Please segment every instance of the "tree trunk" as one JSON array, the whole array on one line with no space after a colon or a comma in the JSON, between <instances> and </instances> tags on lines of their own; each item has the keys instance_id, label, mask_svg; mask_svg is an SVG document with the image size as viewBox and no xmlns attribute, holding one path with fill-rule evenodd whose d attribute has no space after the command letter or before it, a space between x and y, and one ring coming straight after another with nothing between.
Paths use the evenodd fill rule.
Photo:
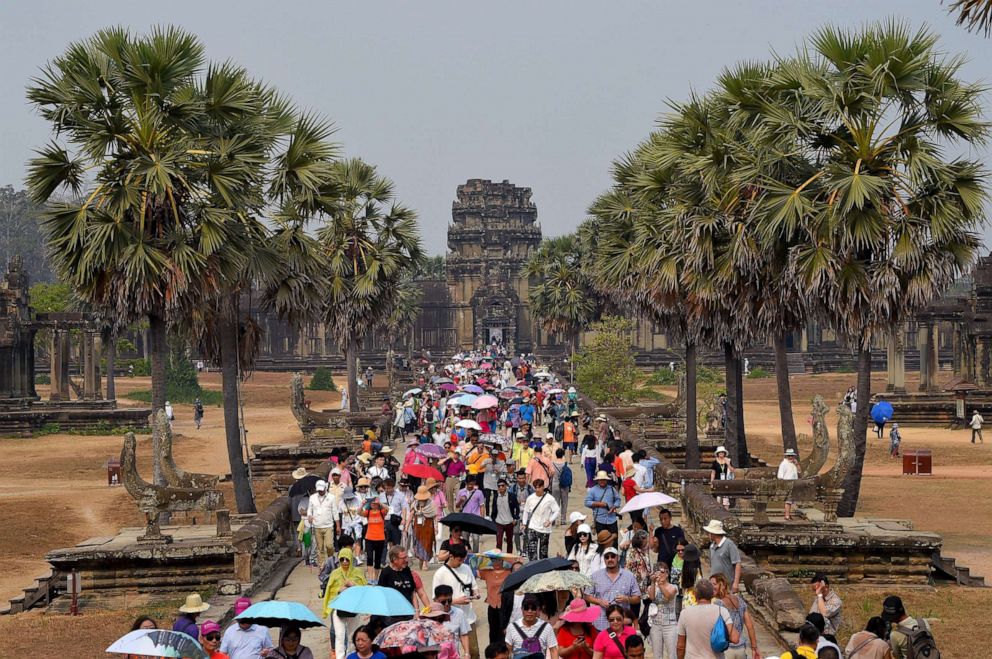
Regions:
<instances>
[{"instance_id":1,"label":"tree trunk","mask_svg":"<svg viewBox=\"0 0 992 659\"><path fill-rule=\"evenodd\" d=\"M850 471L843 482L844 492L838 507L838 517L853 517L856 513L859 496L866 450L866 438L870 408L871 349L861 344L858 353L857 410L853 420L854 450L854 460Z\"/></svg>"},{"instance_id":2,"label":"tree trunk","mask_svg":"<svg viewBox=\"0 0 992 659\"><path fill-rule=\"evenodd\" d=\"M360 412L358 381L357 365L358 349L358 344L357 340L353 338L349 338L346 349L347 375L347 386L349 394L348 409L349 412Z\"/></svg>"},{"instance_id":3,"label":"tree trunk","mask_svg":"<svg viewBox=\"0 0 992 659\"><path fill-rule=\"evenodd\" d=\"M792 407L791 389L785 332L775 334L774 342L776 378L783 443L783 450L790 449L798 451L798 447Z\"/></svg>"},{"instance_id":4,"label":"tree trunk","mask_svg":"<svg viewBox=\"0 0 992 659\"><path fill-rule=\"evenodd\" d=\"M116 336L111 333L106 344L105 350L107 370L106 385L106 399L111 400L116 399L115 376L116 346Z\"/></svg>"},{"instance_id":5,"label":"tree trunk","mask_svg":"<svg viewBox=\"0 0 992 659\"><path fill-rule=\"evenodd\" d=\"M685 387L686 402L686 468L693 469L699 469L701 460L698 438L697 399L697 363L696 346L694 342L687 340L685 349L686 379Z\"/></svg>"},{"instance_id":6,"label":"tree trunk","mask_svg":"<svg viewBox=\"0 0 992 659\"><path fill-rule=\"evenodd\" d=\"M166 369L168 354L166 323L165 318L150 313L148 317L149 323L148 335L150 344L152 392L152 413L155 414L159 410L164 409L166 398ZM153 434L152 448L153 456L153 480L155 485L167 485L161 470L160 455L160 443Z\"/></svg>"},{"instance_id":7,"label":"tree trunk","mask_svg":"<svg viewBox=\"0 0 992 659\"><path fill-rule=\"evenodd\" d=\"M732 343L724 342L725 374L725 384L727 396L727 418L724 436L724 444L728 451L733 465L741 466L740 456L738 452L738 440L740 435L738 427L740 422L738 401L740 397L739 383L737 375L740 361Z\"/></svg>"},{"instance_id":8,"label":"tree trunk","mask_svg":"<svg viewBox=\"0 0 992 659\"><path fill-rule=\"evenodd\" d=\"M746 436L746 431L744 409L744 365L743 358L737 352L735 377L737 392L737 427L736 446L739 460L738 466L746 468L750 467L751 463Z\"/></svg>"},{"instance_id":9,"label":"tree trunk","mask_svg":"<svg viewBox=\"0 0 992 659\"><path fill-rule=\"evenodd\" d=\"M243 452L238 391L239 383L238 353L239 337L239 328L235 309L221 315L220 326L220 345L224 419L226 444L234 489L235 504L239 514L255 513L256 509Z\"/></svg>"}]
</instances>

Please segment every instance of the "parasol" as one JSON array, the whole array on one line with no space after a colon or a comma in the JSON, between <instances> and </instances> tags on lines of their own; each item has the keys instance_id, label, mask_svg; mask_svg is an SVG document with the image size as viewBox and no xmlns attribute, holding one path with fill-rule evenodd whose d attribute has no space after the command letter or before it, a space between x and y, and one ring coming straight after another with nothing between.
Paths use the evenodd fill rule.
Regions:
<instances>
[{"instance_id":1,"label":"parasol","mask_svg":"<svg viewBox=\"0 0 992 659\"><path fill-rule=\"evenodd\" d=\"M185 633L167 630L145 629L138 629L121 637L106 649L106 653L138 656L198 659L208 659L209 655L205 652L199 642Z\"/></svg>"},{"instance_id":2,"label":"parasol","mask_svg":"<svg viewBox=\"0 0 992 659\"><path fill-rule=\"evenodd\" d=\"M450 513L438 521L447 526L459 526L464 532L483 535L495 535L497 531L495 523L489 519L475 514L457 512Z\"/></svg>"},{"instance_id":3,"label":"parasol","mask_svg":"<svg viewBox=\"0 0 992 659\"><path fill-rule=\"evenodd\" d=\"M316 491L316 484L321 478L314 474L309 474L294 482L288 491L288 495L290 498L298 496L310 495Z\"/></svg>"},{"instance_id":4,"label":"parasol","mask_svg":"<svg viewBox=\"0 0 992 659\"><path fill-rule=\"evenodd\" d=\"M645 492L632 497L622 508L620 512L625 513L655 507L659 507L671 504L677 502L675 498L660 492Z\"/></svg>"},{"instance_id":5,"label":"parasol","mask_svg":"<svg viewBox=\"0 0 992 659\"><path fill-rule=\"evenodd\" d=\"M881 400L872 407L870 414L872 419L877 423L884 423L893 417L893 406L887 401Z\"/></svg>"},{"instance_id":6,"label":"parasol","mask_svg":"<svg viewBox=\"0 0 992 659\"><path fill-rule=\"evenodd\" d=\"M498 406L499 402L497 397L490 395L481 395L472 404L472 409L487 409Z\"/></svg>"},{"instance_id":7,"label":"parasol","mask_svg":"<svg viewBox=\"0 0 992 659\"><path fill-rule=\"evenodd\" d=\"M306 605L292 601L278 601L270 600L253 604L234 618L238 621L261 625L267 627L280 627L287 624L291 624L303 628L321 627L325 625Z\"/></svg>"},{"instance_id":8,"label":"parasol","mask_svg":"<svg viewBox=\"0 0 992 659\"><path fill-rule=\"evenodd\" d=\"M474 384L470 384L463 387L464 391L473 394L480 395L484 393L484 388Z\"/></svg>"},{"instance_id":9,"label":"parasol","mask_svg":"<svg viewBox=\"0 0 992 659\"><path fill-rule=\"evenodd\" d=\"M455 385L449 381L440 385L439 388L440 390L452 392L457 391L457 386Z\"/></svg>"},{"instance_id":10,"label":"parasol","mask_svg":"<svg viewBox=\"0 0 992 659\"><path fill-rule=\"evenodd\" d=\"M414 388L407 391L403 394L403 397L407 397L415 395L422 393L422 389L420 388Z\"/></svg>"},{"instance_id":11,"label":"parasol","mask_svg":"<svg viewBox=\"0 0 992 659\"><path fill-rule=\"evenodd\" d=\"M571 569L571 561L567 559L555 557L528 563L518 570L510 574L504 582L501 588L501 592L505 592L515 590L532 577L546 572Z\"/></svg>"},{"instance_id":12,"label":"parasol","mask_svg":"<svg viewBox=\"0 0 992 659\"><path fill-rule=\"evenodd\" d=\"M401 472L420 479L433 478L440 482L444 482L444 477L439 470L429 465L421 464L407 464L402 467Z\"/></svg>"},{"instance_id":13,"label":"parasol","mask_svg":"<svg viewBox=\"0 0 992 659\"><path fill-rule=\"evenodd\" d=\"M370 614L388 616L413 616L415 612L411 603L398 591L392 588L377 586L352 586L345 589L333 600L328 605L328 609L339 610L359 614Z\"/></svg>"},{"instance_id":14,"label":"parasol","mask_svg":"<svg viewBox=\"0 0 992 659\"><path fill-rule=\"evenodd\" d=\"M381 648L435 648L440 646L444 643L458 643L455 635L441 624L428 618L420 618L396 623L386 628L372 641Z\"/></svg>"},{"instance_id":15,"label":"parasol","mask_svg":"<svg viewBox=\"0 0 992 659\"><path fill-rule=\"evenodd\" d=\"M559 571L544 572L531 577L519 588L518 592L522 594L572 590L574 588L584 589L592 586L593 584L590 578L582 573L571 570L557 570Z\"/></svg>"},{"instance_id":16,"label":"parasol","mask_svg":"<svg viewBox=\"0 0 992 659\"><path fill-rule=\"evenodd\" d=\"M448 454L443 447L433 443L420 444L414 448L415 452L428 458L438 459L443 458Z\"/></svg>"},{"instance_id":17,"label":"parasol","mask_svg":"<svg viewBox=\"0 0 992 659\"><path fill-rule=\"evenodd\" d=\"M455 424L456 427L463 428L471 429L481 431L482 427L475 421L471 419L462 419Z\"/></svg>"}]
</instances>

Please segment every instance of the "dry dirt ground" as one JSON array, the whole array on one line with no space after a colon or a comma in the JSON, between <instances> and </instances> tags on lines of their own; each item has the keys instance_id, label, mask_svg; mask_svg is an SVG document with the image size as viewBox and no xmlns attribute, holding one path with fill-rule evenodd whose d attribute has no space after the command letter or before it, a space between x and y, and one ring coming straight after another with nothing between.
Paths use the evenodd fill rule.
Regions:
<instances>
[{"instance_id":1,"label":"dry dirt ground","mask_svg":"<svg viewBox=\"0 0 992 659\"><path fill-rule=\"evenodd\" d=\"M115 533L120 526L140 524L139 515L122 488L107 488L105 462L120 453L120 436L92 437L60 434L24 439L0 439L0 600L12 597L45 569L44 555L49 549L70 546L89 537ZM987 545L992 525L992 508L985 504L992 496L992 435L988 445L970 445L968 432L934 428L904 428L903 448L930 448L934 450L934 477L901 476L901 464L887 455L887 440L871 440L859 514L910 519L918 528L938 532L945 536L945 553L992 579L992 552ZM126 632L137 610L108 613L89 613L76 619L44 617L36 613L0 618L0 657L103 656L108 627ZM292 443L300 436L288 406L290 374L256 373L245 386L247 426L251 443ZM218 473L227 471L221 408L207 408L203 429L196 431L190 406L177 405L176 410L176 459L185 469ZM935 592L911 592L912 612L941 617L940 638L962 638L961 651L944 654L963 657L966 640L963 630L992 604L992 596L976 590L942 588ZM781 453L778 406L774 378L745 381L746 423L750 450L776 465ZM798 432L809 434L809 399L819 392L833 409L855 377L854 373L793 377L794 417ZM877 611L884 591L850 589L848 609L858 622ZM339 395L328 392L307 392L315 409L337 407ZM150 479L150 436L139 436L139 469ZM119 394L151 386L147 378L118 379ZM219 374L207 372L200 381L206 387L220 389ZM884 376L873 380L873 390L884 386ZM831 414L829 422L833 436L836 416ZM270 493L258 492L262 500Z\"/></svg>"}]
</instances>

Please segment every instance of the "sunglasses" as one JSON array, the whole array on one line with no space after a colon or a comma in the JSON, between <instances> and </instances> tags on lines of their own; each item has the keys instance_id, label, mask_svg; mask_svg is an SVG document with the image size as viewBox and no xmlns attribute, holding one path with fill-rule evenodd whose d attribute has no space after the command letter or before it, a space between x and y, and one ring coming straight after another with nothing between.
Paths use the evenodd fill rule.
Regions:
<instances>
[{"instance_id":1,"label":"sunglasses","mask_svg":"<svg viewBox=\"0 0 992 659\"><path fill-rule=\"evenodd\" d=\"M342 558L338 560L341 562L351 562L351 559L347 558Z\"/></svg>"},{"instance_id":2,"label":"sunglasses","mask_svg":"<svg viewBox=\"0 0 992 659\"><path fill-rule=\"evenodd\" d=\"M606 556L605 555L604 560L618 560L618 556L614 554L610 554Z\"/></svg>"},{"instance_id":3,"label":"sunglasses","mask_svg":"<svg viewBox=\"0 0 992 659\"><path fill-rule=\"evenodd\" d=\"M523 607L522 605L522 610L538 610L539 607L535 605L524 605Z\"/></svg>"},{"instance_id":4,"label":"sunglasses","mask_svg":"<svg viewBox=\"0 0 992 659\"><path fill-rule=\"evenodd\" d=\"M439 600L435 600L438 601L436 602L444 606L451 606L452 604L452 599L443 599Z\"/></svg>"},{"instance_id":5,"label":"sunglasses","mask_svg":"<svg viewBox=\"0 0 992 659\"><path fill-rule=\"evenodd\" d=\"M608 621L613 622L622 622L624 618L620 617L613 616L608 618Z\"/></svg>"},{"instance_id":6,"label":"sunglasses","mask_svg":"<svg viewBox=\"0 0 992 659\"><path fill-rule=\"evenodd\" d=\"M677 549L676 552L680 554L684 553L684 549Z\"/></svg>"},{"instance_id":7,"label":"sunglasses","mask_svg":"<svg viewBox=\"0 0 992 659\"><path fill-rule=\"evenodd\" d=\"M219 641L221 637L222 636L218 633L209 633L211 634L204 635L204 639L210 641Z\"/></svg>"}]
</instances>

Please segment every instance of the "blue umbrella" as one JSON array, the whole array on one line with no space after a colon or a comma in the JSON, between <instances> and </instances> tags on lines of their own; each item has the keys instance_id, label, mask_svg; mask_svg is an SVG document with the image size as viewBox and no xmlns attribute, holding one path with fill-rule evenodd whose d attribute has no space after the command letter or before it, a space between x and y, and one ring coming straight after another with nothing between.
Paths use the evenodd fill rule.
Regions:
<instances>
[{"instance_id":1,"label":"blue umbrella","mask_svg":"<svg viewBox=\"0 0 992 659\"><path fill-rule=\"evenodd\" d=\"M472 403L479 397L471 393L466 393L459 396L456 400L459 406L471 407Z\"/></svg>"},{"instance_id":2,"label":"blue umbrella","mask_svg":"<svg viewBox=\"0 0 992 659\"><path fill-rule=\"evenodd\" d=\"M235 618L235 620L271 627L280 627L288 624L292 624L301 628L307 628L325 626L323 622L305 605L297 602L287 601L263 601L252 605Z\"/></svg>"},{"instance_id":3,"label":"blue umbrella","mask_svg":"<svg viewBox=\"0 0 992 659\"><path fill-rule=\"evenodd\" d=\"M350 586L343 591L328 605L329 609L358 613L375 614L385 616L414 616L414 609L411 603L398 591L392 588L376 586Z\"/></svg>"},{"instance_id":4,"label":"blue umbrella","mask_svg":"<svg viewBox=\"0 0 992 659\"><path fill-rule=\"evenodd\" d=\"M893 417L893 406L887 401L883 400L878 402L872 407L870 415L875 423L884 423Z\"/></svg>"}]
</instances>

